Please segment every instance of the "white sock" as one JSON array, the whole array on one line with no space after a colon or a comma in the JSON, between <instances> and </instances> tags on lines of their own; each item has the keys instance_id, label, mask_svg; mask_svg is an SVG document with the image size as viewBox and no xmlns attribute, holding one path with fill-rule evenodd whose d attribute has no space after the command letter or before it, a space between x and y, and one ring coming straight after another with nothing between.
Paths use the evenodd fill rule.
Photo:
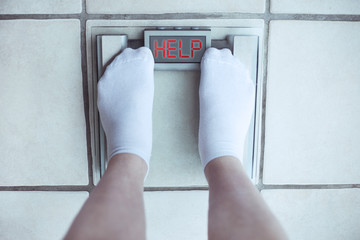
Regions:
<instances>
[{"instance_id":1,"label":"white sock","mask_svg":"<svg viewBox=\"0 0 360 240\"><path fill-rule=\"evenodd\" d=\"M247 71L240 61L234 57L228 49L220 50L213 48L209 48L204 55L201 64L201 77L199 94L200 98L199 148L200 157L204 168L209 162L215 158L223 156L234 156L242 161L243 153L244 143L251 119L254 107L255 99L255 89Z\"/></svg>"},{"instance_id":2,"label":"white sock","mask_svg":"<svg viewBox=\"0 0 360 240\"><path fill-rule=\"evenodd\" d=\"M98 107L100 114L101 122L106 135L108 146L107 150L109 159L119 153L131 153L139 156L144 159L148 166L151 154L152 142L152 110L154 91L154 60L151 51L147 48L143 47L136 50L127 48L118 56L114 60L107 68L104 74L98 83Z\"/></svg>"}]
</instances>

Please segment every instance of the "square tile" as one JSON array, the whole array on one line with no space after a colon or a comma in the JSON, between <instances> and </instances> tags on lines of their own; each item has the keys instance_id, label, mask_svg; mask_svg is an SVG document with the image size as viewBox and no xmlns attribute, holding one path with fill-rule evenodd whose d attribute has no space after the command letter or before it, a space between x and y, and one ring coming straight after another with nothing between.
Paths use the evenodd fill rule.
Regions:
<instances>
[{"instance_id":1,"label":"square tile","mask_svg":"<svg viewBox=\"0 0 360 240\"><path fill-rule=\"evenodd\" d=\"M84 111L81 67L80 38L80 25L78 20L56 20L52 21L20 20L0 21L0 70L1 74L0 89L0 107L1 111L0 122L0 148L1 156L0 185L50 185L67 184L76 185L88 183L88 169L86 131Z\"/></svg>"},{"instance_id":2,"label":"square tile","mask_svg":"<svg viewBox=\"0 0 360 240\"><path fill-rule=\"evenodd\" d=\"M359 239L360 234L360 230L358 222L360 218L360 211L358 211L360 204L360 189L310 189L306 190L296 189L289 189L287 190L264 190L261 192L267 203L273 211L288 234L289 238L293 240L317 240L340 239L355 240Z\"/></svg>"},{"instance_id":3,"label":"square tile","mask_svg":"<svg viewBox=\"0 0 360 240\"><path fill-rule=\"evenodd\" d=\"M299 0L295 1L289 0L271 0L270 11L273 13L289 13L320 14L360 14L360 1L356 0L344 0L340 1L336 0Z\"/></svg>"},{"instance_id":4,"label":"square tile","mask_svg":"<svg viewBox=\"0 0 360 240\"><path fill-rule=\"evenodd\" d=\"M166 240L170 239L175 240L181 240L185 239L192 240L207 240L207 225L208 203L208 191L171 191L169 192L145 192L144 196L145 202L146 223L147 227L147 239L152 240Z\"/></svg>"},{"instance_id":5,"label":"square tile","mask_svg":"<svg viewBox=\"0 0 360 240\"><path fill-rule=\"evenodd\" d=\"M23 0L15 0L17 1L9 0L1 0L0 9L0 14L61 14L80 13L82 10L82 0L39 0L35 1Z\"/></svg>"},{"instance_id":6,"label":"square tile","mask_svg":"<svg viewBox=\"0 0 360 240\"><path fill-rule=\"evenodd\" d=\"M190 0L176 1L157 0L149 1L144 0L138 1L128 1L106 0L102 1L92 0L86 0L86 9L87 13L121 14L150 14L173 13L208 13L217 12L215 13L224 12L237 12L262 13L265 9L265 0L239 0L235 1L231 0L220 1L214 0L203 0L194 2Z\"/></svg>"},{"instance_id":7,"label":"square tile","mask_svg":"<svg viewBox=\"0 0 360 240\"><path fill-rule=\"evenodd\" d=\"M359 146L360 138L360 67L360 22L323 22L301 21L272 21L270 25L268 78L267 85L264 169L264 183L279 184L315 184L338 183L360 183L360 150Z\"/></svg>"},{"instance_id":8,"label":"square tile","mask_svg":"<svg viewBox=\"0 0 360 240\"><path fill-rule=\"evenodd\" d=\"M88 192L22 192L20 191L14 192L0 191L0 222L1 224L0 239L21 239L36 240L61 239L66 233L72 222L88 196Z\"/></svg>"}]
</instances>

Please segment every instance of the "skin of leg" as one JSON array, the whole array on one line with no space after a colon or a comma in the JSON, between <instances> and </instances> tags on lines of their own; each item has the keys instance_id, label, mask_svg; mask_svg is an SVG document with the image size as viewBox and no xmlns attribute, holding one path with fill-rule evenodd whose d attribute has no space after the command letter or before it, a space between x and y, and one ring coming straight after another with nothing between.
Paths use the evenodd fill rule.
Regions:
<instances>
[{"instance_id":1,"label":"skin of leg","mask_svg":"<svg viewBox=\"0 0 360 240\"><path fill-rule=\"evenodd\" d=\"M205 168L205 174L209 184L209 213L208 230L209 240L215 240L224 239L229 240L233 239L256 240L279 240L288 239L285 233L277 220L269 209L256 188L246 174L239 160L230 156L223 156L210 161Z\"/></svg>"},{"instance_id":2,"label":"skin of leg","mask_svg":"<svg viewBox=\"0 0 360 240\"><path fill-rule=\"evenodd\" d=\"M113 239L140 240L145 239L145 219L143 193L144 184L144 180L147 170L147 166L144 160L136 155L125 153L115 155L109 162L108 168L98 184L93 190L77 216L64 239L67 240L80 240L84 239L88 240L103 239L101 240Z\"/></svg>"}]
</instances>

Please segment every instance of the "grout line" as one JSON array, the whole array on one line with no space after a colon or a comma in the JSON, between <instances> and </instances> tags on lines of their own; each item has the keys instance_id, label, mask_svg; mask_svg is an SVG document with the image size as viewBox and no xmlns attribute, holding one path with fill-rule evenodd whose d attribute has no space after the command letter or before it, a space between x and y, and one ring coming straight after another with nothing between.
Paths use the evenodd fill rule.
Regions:
<instances>
[{"instance_id":1,"label":"grout line","mask_svg":"<svg viewBox=\"0 0 360 240\"><path fill-rule=\"evenodd\" d=\"M277 185L273 184L264 184L256 186L259 191L266 190L298 190L315 189L334 189L332 190L341 189L360 189L360 184L306 184L302 185L298 184L281 184ZM86 185L45 185L41 186L0 186L0 192L3 191L62 191L66 192L83 191L91 192L94 186ZM210 189L206 186L201 187L145 187L143 192L166 191L207 191Z\"/></svg>"},{"instance_id":2,"label":"grout line","mask_svg":"<svg viewBox=\"0 0 360 240\"><path fill-rule=\"evenodd\" d=\"M152 14L87 14L84 8L80 14L0 14L0 20L30 19L37 19L41 20L52 19L64 19L75 18L77 19L86 18L86 20L151 20L174 19L264 19L269 18L269 20L298 20L321 21L360 21L360 15L332 14L292 14L274 13L270 13L270 3L266 0L266 6L265 13L193 13L174 13Z\"/></svg>"},{"instance_id":3,"label":"grout line","mask_svg":"<svg viewBox=\"0 0 360 240\"><path fill-rule=\"evenodd\" d=\"M9 20L28 19L48 20L59 19L80 19L81 17L81 13L77 13L79 14L0 14L0 20Z\"/></svg>"},{"instance_id":4,"label":"grout line","mask_svg":"<svg viewBox=\"0 0 360 240\"><path fill-rule=\"evenodd\" d=\"M145 192L162 191L208 191L209 189L209 187L205 186L201 187L145 187L144 190Z\"/></svg>"},{"instance_id":5,"label":"grout line","mask_svg":"<svg viewBox=\"0 0 360 240\"><path fill-rule=\"evenodd\" d=\"M289 184L279 185L267 184L263 184L261 190L266 190L285 189L300 189L298 190L305 189L348 189L359 188L360 190L360 184L303 184L305 185L297 184Z\"/></svg>"},{"instance_id":6,"label":"grout line","mask_svg":"<svg viewBox=\"0 0 360 240\"><path fill-rule=\"evenodd\" d=\"M261 146L259 164L259 177L258 188L262 189L263 181L264 156L265 146L265 133L266 125L265 127L266 113L266 107L267 79L268 73L267 75L268 67L268 54L269 38L269 34L270 10L270 0L266 0L266 5L265 14L266 18L264 18L264 26L263 47L264 47L263 54L263 74L262 78L263 82L262 89L262 109L261 114L262 112L261 119Z\"/></svg>"},{"instance_id":7,"label":"grout line","mask_svg":"<svg viewBox=\"0 0 360 240\"><path fill-rule=\"evenodd\" d=\"M43 185L41 186L0 186L0 192L3 191L86 191L90 192L94 187L93 186L85 185Z\"/></svg>"},{"instance_id":8,"label":"grout line","mask_svg":"<svg viewBox=\"0 0 360 240\"><path fill-rule=\"evenodd\" d=\"M270 10L271 4L270 0L266 0L265 3L265 15L270 15L271 14Z\"/></svg>"},{"instance_id":9,"label":"grout line","mask_svg":"<svg viewBox=\"0 0 360 240\"><path fill-rule=\"evenodd\" d=\"M84 17L87 18L86 14L87 16L86 7L86 0L82 0L82 15L86 16Z\"/></svg>"},{"instance_id":10,"label":"grout line","mask_svg":"<svg viewBox=\"0 0 360 240\"><path fill-rule=\"evenodd\" d=\"M83 6L82 12L77 14L0 14L0 20L17 19L56 19L77 18L81 18L81 16L86 16L87 20L152 20L159 19L157 20L168 19L218 19L216 18L225 19L231 19L235 18L246 19L259 19L263 18L263 13L225 13L221 12L217 13L173 13L151 14L88 14ZM84 4L84 5L86 9L86 4Z\"/></svg>"},{"instance_id":11,"label":"grout line","mask_svg":"<svg viewBox=\"0 0 360 240\"><path fill-rule=\"evenodd\" d=\"M151 14L89 14L89 20L104 20L102 19L109 20L152 20L175 19L239 19L259 19L263 18L263 13L233 13L215 12L213 13L173 13Z\"/></svg>"},{"instance_id":12,"label":"grout line","mask_svg":"<svg viewBox=\"0 0 360 240\"><path fill-rule=\"evenodd\" d=\"M360 21L360 15L354 15L334 14L335 15L329 14L271 14L271 20L295 20L316 21Z\"/></svg>"},{"instance_id":13,"label":"grout line","mask_svg":"<svg viewBox=\"0 0 360 240\"><path fill-rule=\"evenodd\" d=\"M89 186L92 187L94 186L93 175L93 160L92 155L91 134L89 108L89 102L87 74L88 73L87 64L86 41L86 27L87 15L85 10L86 6L86 0L82 0L82 12L80 15L80 32L81 46L80 44L81 52L81 61L82 75L83 91L84 113L85 120L86 124L86 137L87 145L88 167L88 174Z\"/></svg>"}]
</instances>

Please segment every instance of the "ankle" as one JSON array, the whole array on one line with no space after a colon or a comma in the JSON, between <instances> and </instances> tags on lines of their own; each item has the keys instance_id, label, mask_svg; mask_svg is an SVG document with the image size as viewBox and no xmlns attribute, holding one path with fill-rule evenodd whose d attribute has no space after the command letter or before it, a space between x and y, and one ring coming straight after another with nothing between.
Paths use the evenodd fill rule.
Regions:
<instances>
[{"instance_id":1,"label":"ankle","mask_svg":"<svg viewBox=\"0 0 360 240\"><path fill-rule=\"evenodd\" d=\"M229 187L234 185L238 185L238 182L241 178L243 174L245 174L240 162L237 158L230 156L225 156L216 158L209 162L205 168L205 174L208 181L210 187L220 185Z\"/></svg>"},{"instance_id":2,"label":"ankle","mask_svg":"<svg viewBox=\"0 0 360 240\"><path fill-rule=\"evenodd\" d=\"M108 165L107 170L110 174L118 175L118 177L122 178L123 181L130 181L138 183L140 183L142 186L146 175L148 167L146 163L142 158L137 155L129 153L119 153L121 154L117 154L111 158Z\"/></svg>"}]
</instances>

